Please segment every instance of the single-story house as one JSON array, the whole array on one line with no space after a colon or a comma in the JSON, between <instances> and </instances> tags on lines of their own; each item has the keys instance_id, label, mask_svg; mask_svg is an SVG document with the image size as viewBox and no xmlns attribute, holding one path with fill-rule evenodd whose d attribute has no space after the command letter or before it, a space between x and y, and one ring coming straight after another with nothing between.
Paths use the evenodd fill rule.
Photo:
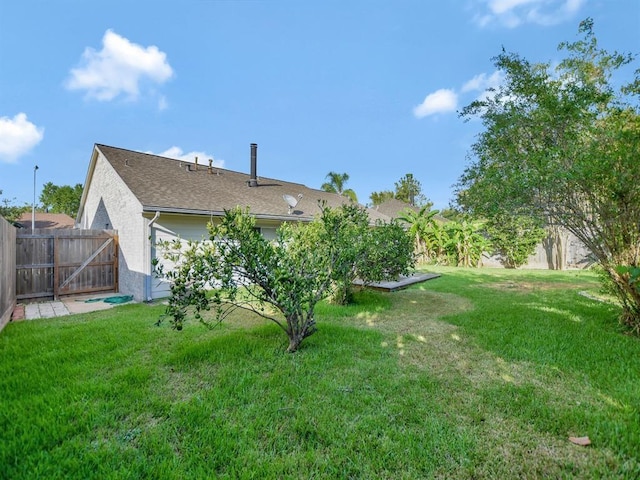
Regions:
<instances>
[{"instance_id":1,"label":"single-story house","mask_svg":"<svg viewBox=\"0 0 640 480\"><path fill-rule=\"evenodd\" d=\"M324 201L331 208L350 201L340 195L310 188L300 184L257 176L257 145L252 144L248 163L250 174L199 164L114 147L96 144L91 157L76 223L79 228L117 230L119 245L119 288L122 293L132 295L139 302L168 296L168 284L153 276L152 263L157 254L154 244L162 240L201 240L207 238L207 223L219 219L226 210L239 206L249 207L250 213L256 217L256 224L265 238L274 238L278 227L284 222L309 222L320 212L318 201ZM390 217L368 208L370 219L388 221Z\"/></svg>"},{"instance_id":2,"label":"single-story house","mask_svg":"<svg viewBox=\"0 0 640 480\"><path fill-rule=\"evenodd\" d=\"M16 221L20 226L20 228L31 229L33 223L35 223L35 229L49 229L74 228L75 220L67 214L61 213L53 213L35 212L35 222L33 222L32 212L25 212L20 215Z\"/></svg>"}]
</instances>

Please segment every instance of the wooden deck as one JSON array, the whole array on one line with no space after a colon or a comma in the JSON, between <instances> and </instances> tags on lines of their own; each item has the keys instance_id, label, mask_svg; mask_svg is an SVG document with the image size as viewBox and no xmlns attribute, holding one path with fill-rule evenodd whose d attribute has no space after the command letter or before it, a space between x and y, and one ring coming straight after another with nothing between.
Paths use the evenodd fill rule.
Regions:
<instances>
[{"instance_id":1,"label":"wooden deck","mask_svg":"<svg viewBox=\"0 0 640 480\"><path fill-rule=\"evenodd\" d=\"M406 277L402 277L397 281L391 281L375 283L367 285L368 288L389 292L391 292L403 289L415 284L420 283L440 277L440 274L428 273L418 273ZM355 285L362 286L362 281L357 280L353 282Z\"/></svg>"}]
</instances>

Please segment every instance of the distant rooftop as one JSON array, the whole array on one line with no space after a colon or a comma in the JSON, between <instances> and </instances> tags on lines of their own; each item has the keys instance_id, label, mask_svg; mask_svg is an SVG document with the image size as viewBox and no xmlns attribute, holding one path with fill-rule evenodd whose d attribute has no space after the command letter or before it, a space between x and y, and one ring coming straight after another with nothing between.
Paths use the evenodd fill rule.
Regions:
<instances>
[{"instance_id":1,"label":"distant rooftop","mask_svg":"<svg viewBox=\"0 0 640 480\"><path fill-rule=\"evenodd\" d=\"M75 222L73 218L65 214L59 213L47 213L35 212L35 229L49 229L70 228L74 228ZM21 214L17 221L24 228L31 229L32 225L32 212L26 212Z\"/></svg>"}]
</instances>

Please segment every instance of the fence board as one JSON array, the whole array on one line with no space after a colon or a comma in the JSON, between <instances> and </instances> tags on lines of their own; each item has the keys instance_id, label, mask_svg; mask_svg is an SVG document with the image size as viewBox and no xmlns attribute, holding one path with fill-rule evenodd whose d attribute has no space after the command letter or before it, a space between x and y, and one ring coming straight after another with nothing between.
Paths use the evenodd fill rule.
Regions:
<instances>
[{"instance_id":1,"label":"fence board","mask_svg":"<svg viewBox=\"0 0 640 480\"><path fill-rule=\"evenodd\" d=\"M16 228L0 216L0 331L9 321L16 303L15 287L16 281L14 273L16 262Z\"/></svg>"}]
</instances>

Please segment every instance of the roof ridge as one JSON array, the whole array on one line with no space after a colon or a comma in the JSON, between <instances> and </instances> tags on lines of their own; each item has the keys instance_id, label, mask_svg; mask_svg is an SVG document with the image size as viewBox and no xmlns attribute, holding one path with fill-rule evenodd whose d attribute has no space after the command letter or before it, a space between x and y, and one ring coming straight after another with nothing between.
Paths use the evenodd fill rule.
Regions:
<instances>
[{"instance_id":1,"label":"roof ridge","mask_svg":"<svg viewBox=\"0 0 640 480\"><path fill-rule=\"evenodd\" d=\"M104 144L96 143L95 146L99 148L104 147L115 150L119 150L125 152L130 152L136 154L160 158L176 162L181 162L194 163L193 161L178 159L154 153L147 152L143 152L126 148L117 147ZM300 182L294 182L271 177L262 176L258 174L258 179L265 180L270 180L288 184L301 186L311 190L324 191L318 188L309 187ZM242 175L250 175L250 173L217 166L212 166L212 168ZM206 169L209 168L207 164L198 164Z\"/></svg>"}]
</instances>

